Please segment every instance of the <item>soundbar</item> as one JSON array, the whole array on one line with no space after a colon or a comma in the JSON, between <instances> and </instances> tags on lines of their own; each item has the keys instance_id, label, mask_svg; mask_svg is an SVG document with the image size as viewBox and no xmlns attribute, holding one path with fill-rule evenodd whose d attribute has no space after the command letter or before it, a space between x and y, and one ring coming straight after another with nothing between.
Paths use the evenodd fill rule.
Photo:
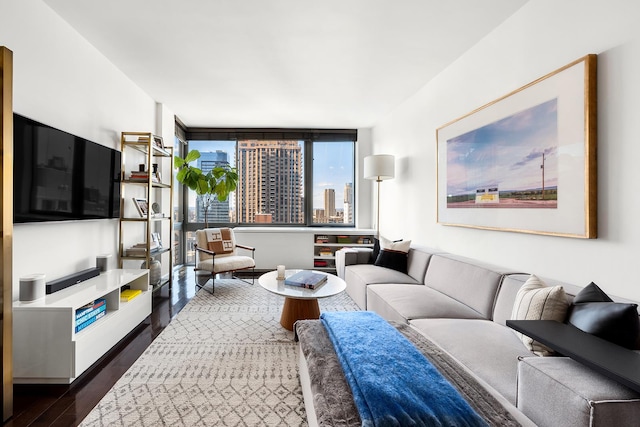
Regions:
<instances>
[{"instance_id":1,"label":"soundbar","mask_svg":"<svg viewBox=\"0 0 640 427\"><path fill-rule=\"evenodd\" d=\"M50 294L66 288L84 281L97 276L100 274L100 268L95 267L80 271L46 283L46 294Z\"/></svg>"}]
</instances>

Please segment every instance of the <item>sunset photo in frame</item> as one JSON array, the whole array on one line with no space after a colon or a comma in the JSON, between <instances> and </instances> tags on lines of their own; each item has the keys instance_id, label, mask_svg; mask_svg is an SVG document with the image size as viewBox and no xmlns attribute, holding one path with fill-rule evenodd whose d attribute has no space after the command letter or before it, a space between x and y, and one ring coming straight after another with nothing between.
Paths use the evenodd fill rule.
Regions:
<instances>
[{"instance_id":1,"label":"sunset photo in frame","mask_svg":"<svg viewBox=\"0 0 640 427\"><path fill-rule=\"evenodd\" d=\"M437 144L437 222L444 225L580 238L597 238L596 87L597 55L588 55L438 128L436 132Z\"/></svg>"}]
</instances>

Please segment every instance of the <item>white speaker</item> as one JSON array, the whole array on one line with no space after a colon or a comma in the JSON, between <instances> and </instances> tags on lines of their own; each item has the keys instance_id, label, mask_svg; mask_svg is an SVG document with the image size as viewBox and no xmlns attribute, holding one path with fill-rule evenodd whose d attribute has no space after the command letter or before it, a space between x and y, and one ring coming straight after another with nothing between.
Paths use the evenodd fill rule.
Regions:
<instances>
[{"instance_id":1,"label":"white speaker","mask_svg":"<svg viewBox=\"0 0 640 427\"><path fill-rule=\"evenodd\" d=\"M45 274L33 274L31 275L25 276L19 279L19 301L33 301L45 297Z\"/></svg>"},{"instance_id":2,"label":"white speaker","mask_svg":"<svg viewBox=\"0 0 640 427\"><path fill-rule=\"evenodd\" d=\"M100 272L105 272L108 270L108 266L109 260L111 256L110 254L105 254L101 255L97 255L96 260L96 267L100 269Z\"/></svg>"}]
</instances>

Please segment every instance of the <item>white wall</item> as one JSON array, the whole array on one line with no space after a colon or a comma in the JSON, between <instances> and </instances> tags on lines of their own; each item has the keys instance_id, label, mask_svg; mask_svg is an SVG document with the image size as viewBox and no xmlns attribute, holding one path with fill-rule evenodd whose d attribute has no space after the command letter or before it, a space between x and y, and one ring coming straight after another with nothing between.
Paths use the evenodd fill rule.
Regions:
<instances>
[{"instance_id":1,"label":"white wall","mask_svg":"<svg viewBox=\"0 0 640 427\"><path fill-rule=\"evenodd\" d=\"M381 217L382 234L390 238L404 238L447 251L578 285L585 285L593 281L612 294L640 301L640 279L635 269L640 255L640 198L635 196L639 181L638 170L640 122L637 116L640 109L640 28L636 23L640 12L640 3L624 0L601 1L597 0L531 0L524 7L398 108L377 124L373 130L373 152L396 154L396 179L383 182ZM598 239L588 240L442 226L436 223L436 131L438 127L565 65L589 53L598 53Z\"/></svg>"},{"instance_id":2,"label":"white wall","mask_svg":"<svg viewBox=\"0 0 640 427\"><path fill-rule=\"evenodd\" d=\"M358 228L367 229L373 227L373 216L371 215L372 203L374 195L373 190L374 182L363 178L363 158L372 154L372 130L369 128L362 128L358 130L358 140L356 146L355 192L355 199L356 211L355 226Z\"/></svg>"},{"instance_id":3,"label":"white wall","mask_svg":"<svg viewBox=\"0 0 640 427\"><path fill-rule=\"evenodd\" d=\"M0 8L0 43L14 52L14 111L36 120L113 148L119 148L120 131L154 131L156 127L156 103L47 6L40 0L22 0L1 3ZM31 273L43 273L51 280L95 265L95 255L103 253L112 253L111 267L116 267L118 230L118 220L100 220L15 226L13 256L14 298L17 298L18 278Z\"/></svg>"}]
</instances>

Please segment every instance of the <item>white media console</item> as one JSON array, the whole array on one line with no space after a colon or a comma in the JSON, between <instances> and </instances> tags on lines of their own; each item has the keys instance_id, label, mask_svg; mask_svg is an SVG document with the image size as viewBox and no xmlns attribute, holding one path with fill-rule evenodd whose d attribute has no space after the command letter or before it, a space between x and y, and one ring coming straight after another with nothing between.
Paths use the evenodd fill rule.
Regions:
<instances>
[{"instance_id":1,"label":"white media console","mask_svg":"<svg viewBox=\"0 0 640 427\"><path fill-rule=\"evenodd\" d=\"M68 384L72 382L147 317L152 311L152 291L149 286L148 270L132 269L114 269L103 273L98 276L54 293L35 301L25 302L17 301L13 303L13 363L14 383L57 384ZM75 333L75 320L76 310L99 298L106 298L106 315L79 332ZM127 302L121 301L120 294L124 287L142 290L141 294Z\"/></svg>"}]
</instances>

